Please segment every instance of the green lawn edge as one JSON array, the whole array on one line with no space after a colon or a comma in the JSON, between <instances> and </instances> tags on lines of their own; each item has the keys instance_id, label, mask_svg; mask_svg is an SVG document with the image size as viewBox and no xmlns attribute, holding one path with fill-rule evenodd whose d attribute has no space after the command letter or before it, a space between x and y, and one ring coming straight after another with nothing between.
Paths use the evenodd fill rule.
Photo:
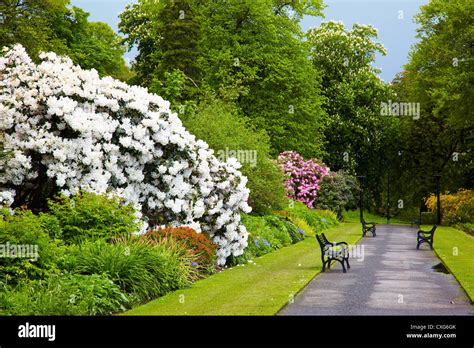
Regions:
<instances>
[{"instance_id":1,"label":"green lawn edge","mask_svg":"<svg viewBox=\"0 0 474 348\"><path fill-rule=\"evenodd\" d=\"M162 297L123 313L120 315L180 315L213 316L240 315L275 315L321 271L321 265L320 250L314 237L309 237L296 244L282 248L253 260L256 264L250 263L244 266L236 266L192 284L189 288L177 290ZM361 228L359 223L345 223L324 231L330 241L345 241L350 244L356 244L361 239Z\"/></svg>"},{"instance_id":2,"label":"green lawn edge","mask_svg":"<svg viewBox=\"0 0 474 348\"><path fill-rule=\"evenodd\" d=\"M433 246L436 255L447 269L455 278L461 286L469 298L472 305L474 302L474 237L464 232L452 227L438 226L435 234ZM423 230L427 230L433 226L423 226Z\"/></svg>"}]
</instances>

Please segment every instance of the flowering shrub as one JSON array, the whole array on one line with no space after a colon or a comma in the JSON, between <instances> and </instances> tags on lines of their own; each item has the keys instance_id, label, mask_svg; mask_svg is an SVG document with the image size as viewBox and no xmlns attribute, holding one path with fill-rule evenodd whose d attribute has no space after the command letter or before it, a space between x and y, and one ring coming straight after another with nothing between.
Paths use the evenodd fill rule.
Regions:
<instances>
[{"instance_id":1,"label":"flowering shrub","mask_svg":"<svg viewBox=\"0 0 474 348\"><path fill-rule=\"evenodd\" d=\"M342 219L342 211L345 209L357 209L357 198L358 186L357 179L353 176L341 170L337 172L332 172L328 175L324 176L320 184L320 188L318 192L318 198L314 205L317 209L330 210L337 212L339 219Z\"/></svg>"},{"instance_id":2,"label":"flowering shrub","mask_svg":"<svg viewBox=\"0 0 474 348\"><path fill-rule=\"evenodd\" d=\"M306 160L299 154L293 151L285 151L279 155L278 160L284 172L287 176L286 187L289 198L301 201L310 208L314 206L320 187L320 183L323 177L329 175L329 168L319 163L314 159Z\"/></svg>"},{"instance_id":3,"label":"flowering shrub","mask_svg":"<svg viewBox=\"0 0 474 348\"><path fill-rule=\"evenodd\" d=\"M183 127L177 115L171 112L169 102L141 87L128 85L109 77L100 78L95 70L83 70L67 58L51 53L41 53L39 65L32 62L22 46L17 45L0 56L0 132L4 132L4 146L13 152L7 160L5 173L0 178L0 184L9 190L0 196L3 204L13 201L14 206L46 199L54 193L60 192L68 196L81 190L99 193L113 193L123 198L144 214L151 224L166 223L175 226L185 225L200 226L218 246L217 262L223 265L229 255L239 256L247 245L247 231L240 221L240 213L251 211L247 203L249 191L246 187L247 178L238 171L240 165L233 157L224 162L218 160L205 142L198 140Z\"/></svg>"},{"instance_id":4,"label":"flowering shrub","mask_svg":"<svg viewBox=\"0 0 474 348\"><path fill-rule=\"evenodd\" d=\"M442 223L445 224L451 225L459 223L474 222L474 194L473 190L461 189L457 192L452 194L440 194L441 210ZM437 208L437 200L436 195L432 194L427 198L425 200L427 206L432 212L436 212Z\"/></svg>"},{"instance_id":5,"label":"flowering shrub","mask_svg":"<svg viewBox=\"0 0 474 348\"><path fill-rule=\"evenodd\" d=\"M197 256L195 267L200 269L209 270L212 268L215 263L216 247L212 241L208 239L206 235L197 233L196 231L188 227L177 227L175 228L171 227L169 228L161 228L149 232L142 237L144 238L154 240L159 240L169 238L171 238L183 244Z\"/></svg>"}]
</instances>

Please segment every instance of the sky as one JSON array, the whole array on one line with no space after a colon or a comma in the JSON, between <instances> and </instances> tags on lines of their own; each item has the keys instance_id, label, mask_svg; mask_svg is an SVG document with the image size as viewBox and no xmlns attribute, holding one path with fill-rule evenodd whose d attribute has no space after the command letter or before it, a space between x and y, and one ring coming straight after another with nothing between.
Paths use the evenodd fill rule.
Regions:
<instances>
[{"instance_id":1,"label":"sky","mask_svg":"<svg viewBox=\"0 0 474 348\"><path fill-rule=\"evenodd\" d=\"M322 21L335 20L344 22L346 28L351 28L354 23L370 24L378 29L378 39L387 49L389 53L385 56L378 55L374 65L382 70L380 76L384 81L389 82L394 78L395 74L401 71L403 66L407 61L410 48L416 41L416 25L413 21L413 16L419 12L419 6L426 4L429 0L325 0L324 2L327 6L324 10L325 18L308 16L302 19L301 26L305 31L311 27L317 27ZM114 30L118 32L119 15L128 3L137 2L133 0L71 0L72 4L89 12L91 21L102 21L108 23ZM136 54L136 50L125 53L125 60L130 61Z\"/></svg>"}]
</instances>

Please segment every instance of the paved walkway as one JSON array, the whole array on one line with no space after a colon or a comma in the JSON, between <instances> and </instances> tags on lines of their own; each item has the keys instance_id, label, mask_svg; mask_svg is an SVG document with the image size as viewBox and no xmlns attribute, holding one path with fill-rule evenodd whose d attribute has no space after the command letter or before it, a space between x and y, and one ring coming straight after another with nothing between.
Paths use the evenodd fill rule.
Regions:
<instances>
[{"instance_id":1,"label":"paved walkway","mask_svg":"<svg viewBox=\"0 0 474 348\"><path fill-rule=\"evenodd\" d=\"M278 315L465 315L474 313L470 308L469 300L452 275L436 271L431 268L441 262L425 243L420 250L416 250L416 229L397 225L377 225L377 238L365 237L358 242L364 249L364 261L359 261L351 256L349 260L351 267L346 274L342 273L342 266L338 263L331 265L331 270L318 274L296 297L293 303L288 304Z\"/></svg>"}]
</instances>

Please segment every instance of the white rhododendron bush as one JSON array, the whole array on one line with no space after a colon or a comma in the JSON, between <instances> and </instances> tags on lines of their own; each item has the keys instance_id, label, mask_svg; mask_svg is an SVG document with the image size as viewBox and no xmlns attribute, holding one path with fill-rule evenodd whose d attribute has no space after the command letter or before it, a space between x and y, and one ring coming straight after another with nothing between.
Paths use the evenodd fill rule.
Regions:
<instances>
[{"instance_id":1,"label":"white rhododendron bush","mask_svg":"<svg viewBox=\"0 0 474 348\"><path fill-rule=\"evenodd\" d=\"M41 64L34 64L22 46L18 45L9 50L5 49L0 59L0 132L4 132L4 147L12 151L12 156L6 161L5 173L0 176L0 186L5 188L0 194L0 204L12 204L18 191L46 178L55 184L57 190L68 196L82 190L100 193L114 193L132 204L147 217L161 217L163 223L174 225L188 225L206 232L218 246L218 263L223 264L229 255L240 256L247 244L247 233L240 221L240 213L251 211L247 203L249 191L246 187L247 178L241 175L238 162L232 158L225 162L219 161L205 143L186 131L176 114L171 112L169 102L141 87L131 86L108 77L100 78L95 70L84 70L74 65L69 58L59 57L53 53L40 54Z\"/></svg>"}]
</instances>

